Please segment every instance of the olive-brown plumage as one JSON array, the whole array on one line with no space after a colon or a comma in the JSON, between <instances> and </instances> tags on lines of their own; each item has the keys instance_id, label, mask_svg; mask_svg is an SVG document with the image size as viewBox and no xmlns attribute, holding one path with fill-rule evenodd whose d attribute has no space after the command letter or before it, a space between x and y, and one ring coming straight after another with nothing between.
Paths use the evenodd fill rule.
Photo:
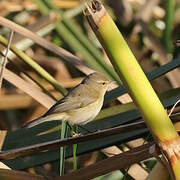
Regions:
<instances>
[{"instance_id":1,"label":"olive-brown plumage","mask_svg":"<svg viewBox=\"0 0 180 180\"><path fill-rule=\"evenodd\" d=\"M108 86L110 82L106 77L101 74L97 72L94 72L86 77L82 82L71 90L64 98L60 100L56 103L41 117L27 124L25 124L25 127L29 128L35 126L39 124L47 121L58 120L62 120L66 121L71 124L83 125L93 120L97 115L101 109L103 104L104 98L104 96L108 88Z\"/></svg>"}]
</instances>

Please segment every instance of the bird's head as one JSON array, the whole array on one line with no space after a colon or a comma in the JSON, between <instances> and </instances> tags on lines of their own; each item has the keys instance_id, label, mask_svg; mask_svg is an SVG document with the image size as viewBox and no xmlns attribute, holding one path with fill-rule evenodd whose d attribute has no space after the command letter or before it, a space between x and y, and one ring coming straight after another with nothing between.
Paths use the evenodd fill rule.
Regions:
<instances>
[{"instance_id":1,"label":"bird's head","mask_svg":"<svg viewBox=\"0 0 180 180\"><path fill-rule=\"evenodd\" d=\"M105 92L106 92L111 81L103 75L98 72L96 72L89 74L82 82L82 84L86 84L91 88L96 90L97 91L102 92L100 93L105 94Z\"/></svg>"}]
</instances>

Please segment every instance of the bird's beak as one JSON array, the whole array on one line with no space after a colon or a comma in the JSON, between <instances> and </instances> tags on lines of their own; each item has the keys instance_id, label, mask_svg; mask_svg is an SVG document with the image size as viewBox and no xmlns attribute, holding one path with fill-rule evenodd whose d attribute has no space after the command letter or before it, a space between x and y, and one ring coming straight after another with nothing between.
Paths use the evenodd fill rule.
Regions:
<instances>
[{"instance_id":1,"label":"bird's beak","mask_svg":"<svg viewBox=\"0 0 180 180\"><path fill-rule=\"evenodd\" d=\"M108 92L109 91L115 88L116 86L117 88L117 82L112 80L110 80L108 88Z\"/></svg>"},{"instance_id":2,"label":"bird's beak","mask_svg":"<svg viewBox=\"0 0 180 180\"><path fill-rule=\"evenodd\" d=\"M116 81L112 80L111 79L109 84L111 85L116 84Z\"/></svg>"}]
</instances>

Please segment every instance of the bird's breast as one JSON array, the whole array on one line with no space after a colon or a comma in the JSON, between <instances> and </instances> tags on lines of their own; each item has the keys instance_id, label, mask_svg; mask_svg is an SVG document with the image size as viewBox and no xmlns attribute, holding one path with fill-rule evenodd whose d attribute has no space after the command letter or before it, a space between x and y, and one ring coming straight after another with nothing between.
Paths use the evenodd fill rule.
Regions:
<instances>
[{"instance_id":1,"label":"bird's breast","mask_svg":"<svg viewBox=\"0 0 180 180\"><path fill-rule=\"evenodd\" d=\"M85 124L91 121L97 116L101 109L103 104L103 98L99 99L93 103L92 103L87 106L74 110L73 110L68 113L70 118L68 119L69 123L74 124Z\"/></svg>"}]
</instances>

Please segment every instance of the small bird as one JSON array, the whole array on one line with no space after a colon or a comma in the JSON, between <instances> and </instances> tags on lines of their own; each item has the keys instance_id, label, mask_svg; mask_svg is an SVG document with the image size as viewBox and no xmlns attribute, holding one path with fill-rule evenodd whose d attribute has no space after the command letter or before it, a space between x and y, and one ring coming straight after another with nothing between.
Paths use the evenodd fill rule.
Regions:
<instances>
[{"instance_id":1,"label":"small bird","mask_svg":"<svg viewBox=\"0 0 180 180\"><path fill-rule=\"evenodd\" d=\"M30 128L44 122L55 120L62 120L67 122L72 125L83 125L91 121L97 116L101 109L103 104L104 98L104 96L107 90L110 83L110 81L106 77L101 74L97 72L94 72L86 77L82 82L71 90L67 95L52 106L44 115L37 119L24 125L25 128Z\"/></svg>"}]
</instances>

